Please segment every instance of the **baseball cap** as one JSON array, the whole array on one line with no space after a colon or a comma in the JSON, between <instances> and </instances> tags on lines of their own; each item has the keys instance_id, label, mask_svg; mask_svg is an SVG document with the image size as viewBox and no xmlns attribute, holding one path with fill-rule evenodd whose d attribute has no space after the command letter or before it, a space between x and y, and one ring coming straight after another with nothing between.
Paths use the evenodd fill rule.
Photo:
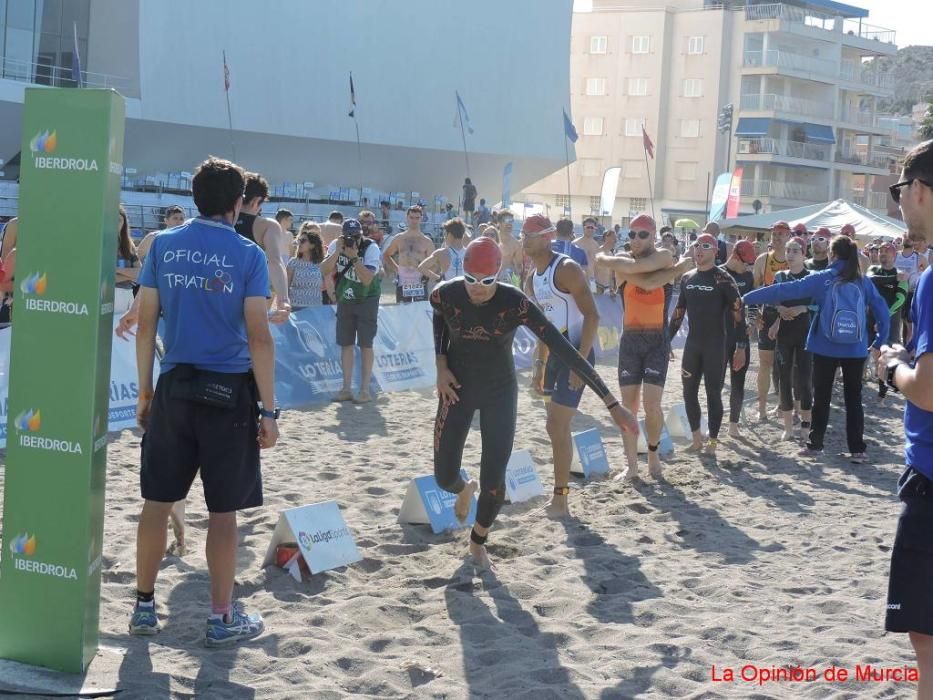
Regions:
<instances>
[{"instance_id":1,"label":"baseball cap","mask_svg":"<svg viewBox=\"0 0 933 700\"><path fill-rule=\"evenodd\" d=\"M714 247L718 245L718 241L716 237L708 233L702 233L696 238L695 242L697 245L706 243L707 244L712 244Z\"/></svg>"},{"instance_id":2,"label":"baseball cap","mask_svg":"<svg viewBox=\"0 0 933 700\"><path fill-rule=\"evenodd\" d=\"M831 233L828 227L821 227L813 234L816 236L820 236L828 238L831 238Z\"/></svg>"},{"instance_id":3,"label":"baseball cap","mask_svg":"<svg viewBox=\"0 0 933 700\"><path fill-rule=\"evenodd\" d=\"M807 249L807 243L806 239L800 236L795 236L789 240L787 244L794 244L800 247L804 254L806 253Z\"/></svg>"},{"instance_id":4,"label":"baseball cap","mask_svg":"<svg viewBox=\"0 0 933 700\"><path fill-rule=\"evenodd\" d=\"M557 230L548 217L540 214L535 214L525 219L521 228L522 233L537 234L546 234Z\"/></svg>"},{"instance_id":5,"label":"baseball cap","mask_svg":"<svg viewBox=\"0 0 933 700\"><path fill-rule=\"evenodd\" d=\"M854 236L856 233L856 228L850 223L846 223L848 224L843 225L840 231L841 235Z\"/></svg>"},{"instance_id":6,"label":"baseball cap","mask_svg":"<svg viewBox=\"0 0 933 700\"><path fill-rule=\"evenodd\" d=\"M719 225L715 222L707 222L702 230L704 233L708 233L714 236L718 236L721 232Z\"/></svg>"},{"instance_id":7,"label":"baseball cap","mask_svg":"<svg viewBox=\"0 0 933 700\"><path fill-rule=\"evenodd\" d=\"M784 228L785 229L790 230L790 226L787 221L779 220L772 225L772 230L780 228Z\"/></svg>"},{"instance_id":8,"label":"baseball cap","mask_svg":"<svg viewBox=\"0 0 933 700\"><path fill-rule=\"evenodd\" d=\"M362 228L359 221L353 218L344 220L342 227L342 233L346 235L362 235Z\"/></svg>"},{"instance_id":9,"label":"baseball cap","mask_svg":"<svg viewBox=\"0 0 933 700\"><path fill-rule=\"evenodd\" d=\"M808 231L806 225L802 223L797 223L793 228L793 233L801 235L807 235Z\"/></svg>"},{"instance_id":10,"label":"baseball cap","mask_svg":"<svg viewBox=\"0 0 933 700\"><path fill-rule=\"evenodd\" d=\"M755 245L751 242L747 240L741 240L736 243L733 249L734 254L745 264L752 264L756 261L757 255L757 251Z\"/></svg>"},{"instance_id":11,"label":"baseball cap","mask_svg":"<svg viewBox=\"0 0 933 700\"><path fill-rule=\"evenodd\" d=\"M501 252L499 246L492 238L482 237L473 241L466 247L463 262L464 270L474 276L481 279L498 274L501 263Z\"/></svg>"},{"instance_id":12,"label":"baseball cap","mask_svg":"<svg viewBox=\"0 0 933 700\"><path fill-rule=\"evenodd\" d=\"M640 214L630 221L629 228L633 231L641 231L643 230L655 233L657 229L655 220L650 216L646 214Z\"/></svg>"}]
</instances>

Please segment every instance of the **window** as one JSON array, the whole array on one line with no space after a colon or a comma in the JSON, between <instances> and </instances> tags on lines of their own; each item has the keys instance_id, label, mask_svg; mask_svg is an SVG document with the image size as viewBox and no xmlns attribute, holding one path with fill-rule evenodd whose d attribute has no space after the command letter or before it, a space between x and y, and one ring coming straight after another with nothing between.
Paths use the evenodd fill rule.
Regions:
<instances>
[{"instance_id":1,"label":"window","mask_svg":"<svg viewBox=\"0 0 933 700\"><path fill-rule=\"evenodd\" d=\"M633 96L644 96L648 94L648 82L647 78L628 78L628 95Z\"/></svg>"},{"instance_id":2,"label":"window","mask_svg":"<svg viewBox=\"0 0 933 700\"><path fill-rule=\"evenodd\" d=\"M599 136L603 135L604 119L601 117L586 117L584 120L583 131L583 135L588 136Z\"/></svg>"},{"instance_id":3,"label":"window","mask_svg":"<svg viewBox=\"0 0 933 700\"><path fill-rule=\"evenodd\" d=\"M703 81L700 79L685 79L683 84L684 96L687 97L702 97L703 93Z\"/></svg>"},{"instance_id":4,"label":"window","mask_svg":"<svg viewBox=\"0 0 933 700\"><path fill-rule=\"evenodd\" d=\"M688 54L693 55L699 55L704 53L704 36L691 36L688 40Z\"/></svg>"},{"instance_id":5,"label":"window","mask_svg":"<svg viewBox=\"0 0 933 700\"><path fill-rule=\"evenodd\" d=\"M636 213L640 213L644 211L647 207L647 202L646 198L634 198L634 197L630 199L630 211Z\"/></svg>"},{"instance_id":6,"label":"window","mask_svg":"<svg viewBox=\"0 0 933 700\"><path fill-rule=\"evenodd\" d=\"M590 54L607 54L607 42L608 44L607 36L592 36L590 39Z\"/></svg>"},{"instance_id":7,"label":"window","mask_svg":"<svg viewBox=\"0 0 933 700\"><path fill-rule=\"evenodd\" d=\"M581 175L584 177L597 177L602 175L602 160L598 158L580 158Z\"/></svg>"},{"instance_id":8,"label":"window","mask_svg":"<svg viewBox=\"0 0 933 700\"><path fill-rule=\"evenodd\" d=\"M591 212L596 212L597 214L600 210L601 200L601 196L590 196L590 208Z\"/></svg>"},{"instance_id":9,"label":"window","mask_svg":"<svg viewBox=\"0 0 933 700\"><path fill-rule=\"evenodd\" d=\"M681 120L681 138L698 138L700 130L700 120L692 119Z\"/></svg>"},{"instance_id":10,"label":"window","mask_svg":"<svg viewBox=\"0 0 933 700\"><path fill-rule=\"evenodd\" d=\"M641 120L637 119L625 119L624 134L627 137L636 137L641 136Z\"/></svg>"},{"instance_id":11,"label":"window","mask_svg":"<svg viewBox=\"0 0 933 700\"><path fill-rule=\"evenodd\" d=\"M559 194L555 196L555 205L560 208L567 209L570 204L570 199L568 195L561 195Z\"/></svg>"},{"instance_id":12,"label":"window","mask_svg":"<svg viewBox=\"0 0 933 700\"><path fill-rule=\"evenodd\" d=\"M698 164L694 162L678 162L675 169L677 179L683 181L692 181L696 180L697 166Z\"/></svg>"},{"instance_id":13,"label":"window","mask_svg":"<svg viewBox=\"0 0 933 700\"><path fill-rule=\"evenodd\" d=\"M650 37L644 35L632 36L632 54L645 54L649 53L650 41Z\"/></svg>"},{"instance_id":14,"label":"window","mask_svg":"<svg viewBox=\"0 0 933 700\"><path fill-rule=\"evenodd\" d=\"M606 95L606 78L587 78L586 80L585 89L586 95L591 96L602 96Z\"/></svg>"}]
</instances>

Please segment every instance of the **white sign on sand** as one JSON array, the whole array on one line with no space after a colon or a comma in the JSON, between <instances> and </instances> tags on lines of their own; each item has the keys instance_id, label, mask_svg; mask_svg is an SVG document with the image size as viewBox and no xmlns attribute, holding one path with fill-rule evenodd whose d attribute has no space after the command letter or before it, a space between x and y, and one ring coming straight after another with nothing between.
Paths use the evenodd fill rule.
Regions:
<instances>
[{"instance_id":1,"label":"white sign on sand","mask_svg":"<svg viewBox=\"0 0 933 700\"><path fill-rule=\"evenodd\" d=\"M284 511L280 516L263 563L264 568L274 562L277 545L287 543L297 543L300 557L304 560L312 574L348 565L362 558L355 544L353 536L345 522L338 505L334 500L303 506ZM288 570L297 581L302 580L297 555L289 562Z\"/></svg>"}]
</instances>

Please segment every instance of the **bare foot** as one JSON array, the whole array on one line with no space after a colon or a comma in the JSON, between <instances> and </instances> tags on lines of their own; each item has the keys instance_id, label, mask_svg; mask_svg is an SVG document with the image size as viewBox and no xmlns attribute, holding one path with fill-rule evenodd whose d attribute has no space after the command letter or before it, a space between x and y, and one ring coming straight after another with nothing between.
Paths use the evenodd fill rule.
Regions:
<instances>
[{"instance_id":1,"label":"bare foot","mask_svg":"<svg viewBox=\"0 0 933 700\"><path fill-rule=\"evenodd\" d=\"M343 389L336 394L332 400L334 402L340 402L351 401L353 398L352 392L348 389Z\"/></svg>"},{"instance_id":2,"label":"bare foot","mask_svg":"<svg viewBox=\"0 0 933 700\"><path fill-rule=\"evenodd\" d=\"M568 497L563 495L553 495L551 501L545 509L546 515L550 518L557 519L561 519L570 517L570 512L569 508Z\"/></svg>"},{"instance_id":3,"label":"bare foot","mask_svg":"<svg viewBox=\"0 0 933 700\"><path fill-rule=\"evenodd\" d=\"M476 480L469 480L466 484L463 490L457 496L454 508L455 515L460 522L465 522L469 514L472 504L472 499L478 487Z\"/></svg>"},{"instance_id":4,"label":"bare foot","mask_svg":"<svg viewBox=\"0 0 933 700\"><path fill-rule=\"evenodd\" d=\"M795 439L794 431L790 430L784 430L782 434L782 441L791 441Z\"/></svg>"},{"instance_id":5,"label":"bare foot","mask_svg":"<svg viewBox=\"0 0 933 700\"><path fill-rule=\"evenodd\" d=\"M470 542L470 554L472 558L474 566L479 570L484 571L491 571L493 567L488 555L485 545L479 545L473 542Z\"/></svg>"},{"instance_id":6,"label":"bare foot","mask_svg":"<svg viewBox=\"0 0 933 700\"><path fill-rule=\"evenodd\" d=\"M369 392L363 389L353 400L353 402L358 404L362 404L370 402L372 398Z\"/></svg>"},{"instance_id":7,"label":"bare foot","mask_svg":"<svg viewBox=\"0 0 933 700\"><path fill-rule=\"evenodd\" d=\"M628 463L626 470L617 476L615 480L631 482L639 478L639 471L637 461Z\"/></svg>"},{"instance_id":8,"label":"bare foot","mask_svg":"<svg viewBox=\"0 0 933 700\"><path fill-rule=\"evenodd\" d=\"M649 452L648 457L648 470L651 477L655 479L659 479L663 478L661 462L660 458L657 452Z\"/></svg>"},{"instance_id":9,"label":"bare foot","mask_svg":"<svg viewBox=\"0 0 933 700\"><path fill-rule=\"evenodd\" d=\"M766 408L759 407L759 413L758 422L765 423L769 421L769 419Z\"/></svg>"},{"instance_id":10,"label":"bare foot","mask_svg":"<svg viewBox=\"0 0 933 700\"><path fill-rule=\"evenodd\" d=\"M694 441L691 445L686 448L686 452L691 453L697 453L703 450L704 446L702 442L698 442Z\"/></svg>"},{"instance_id":11,"label":"bare foot","mask_svg":"<svg viewBox=\"0 0 933 700\"><path fill-rule=\"evenodd\" d=\"M718 446L718 439L710 438L707 443L704 450L706 454L715 454Z\"/></svg>"},{"instance_id":12,"label":"bare foot","mask_svg":"<svg viewBox=\"0 0 933 700\"><path fill-rule=\"evenodd\" d=\"M728 433L729 437L734 438L741 438L741 433L738 424L734 423L730 423L729 426Z\"/></svg>"}]
</instances>

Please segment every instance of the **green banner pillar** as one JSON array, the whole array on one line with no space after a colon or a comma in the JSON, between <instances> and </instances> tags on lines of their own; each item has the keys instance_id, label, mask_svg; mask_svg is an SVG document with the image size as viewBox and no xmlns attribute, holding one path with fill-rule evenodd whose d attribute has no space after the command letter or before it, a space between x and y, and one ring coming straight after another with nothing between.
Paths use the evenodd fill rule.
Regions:
<instances>
[{"instance_id":1,"label":"green banner pillar","mask_svg":"<svg viewBox=\"0 0 933 700\"><path fill-rule=\"evenodd\" d=\"M110 90L27 88L23 122L14 319L11 350L2 549L0 553L0 657L70 672L82 672L96 653L98 633L114 284L125 111L122 97Z\"/></svg>"}]
</instances>

